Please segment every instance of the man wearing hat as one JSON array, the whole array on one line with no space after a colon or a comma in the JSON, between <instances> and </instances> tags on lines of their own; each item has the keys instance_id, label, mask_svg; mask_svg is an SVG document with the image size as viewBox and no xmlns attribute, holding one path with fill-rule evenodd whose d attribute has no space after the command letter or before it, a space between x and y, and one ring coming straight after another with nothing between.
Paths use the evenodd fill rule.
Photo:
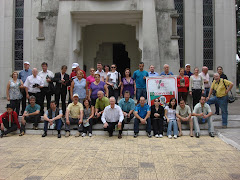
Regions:
<instances>
[{"instance_id":1,"label":"man wearing hat","mask_svg":"<svg viewBox=\"0 0 240 180\"><path fill-rule=\"evenodd\" d=\"M32 75L32 70L28 68L30 68L30 63L27 61L25 61L24 64L24 70L20 71L19 76L18 74L18 79L22 80L23 82L24 84L28 76ZM22 99L22 107L21 114L23 114L26 107L26 93L25 89L21 89L21 92L23 96Z\"/></svg>"},{"instance_id":2,"label":"man wearing hat","mask_svg":"<svg viewBox=\"0 0 240 180\"><path fill-rule=\"evenodd\" d=\"M83 106L79 101L78 102L79 98L78 94L74 94L73 97L73 102L68 105L66 112L66 119L65 130L66 132L65 137L69 137L70 135L70 125L73 124L77 124L78 126L78 130L76 134L75 133L75 137L79 137L80 135L81 128L83 121Z\"/></svg>"},{"instance_id":3,"label":"man wearing hat","mask_svg":"<svg viewBox=\"0 0 240 180\"><path fill-rule=\"evenodd\" d=\"M184 75L188 76L190 79L190 75L191 76L194 74L190 71L191 69L191 65L190 64L186 64L185 66L185 70Z\"/></svg>"},{"instance_id":4,"label":"man wearing hat","mask_svg":"<svg viewBox=\"0 0 240 180\"><path fill-rule=\"evenodd\" d=\"M14 110L13 112L13 107L9 104L8 103L6 107L7 111L0 116L0 121L1 133L0 137L2 138L5 135L9 134L9 133L17 130L18 127L20 130L20 126L18 120L18 116L16 112ZM8 130L4 131L4 129L5 128Z\"/></svg>"}]
</instances>

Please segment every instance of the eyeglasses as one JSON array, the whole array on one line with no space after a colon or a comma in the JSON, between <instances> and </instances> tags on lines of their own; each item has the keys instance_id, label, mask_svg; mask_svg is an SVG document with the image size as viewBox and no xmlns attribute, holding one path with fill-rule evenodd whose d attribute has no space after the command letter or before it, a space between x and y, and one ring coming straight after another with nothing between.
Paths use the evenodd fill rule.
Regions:
<instances>
[{"instance_id":1,"label":"eyeglasses","mask_svg":"<svg viewBox=\"0 0 240 180\"><path fill-rule=\"evenodd\" d=\"M110 67L113 68L117 68L115 67Z\"/></svg>"}]
</instances>

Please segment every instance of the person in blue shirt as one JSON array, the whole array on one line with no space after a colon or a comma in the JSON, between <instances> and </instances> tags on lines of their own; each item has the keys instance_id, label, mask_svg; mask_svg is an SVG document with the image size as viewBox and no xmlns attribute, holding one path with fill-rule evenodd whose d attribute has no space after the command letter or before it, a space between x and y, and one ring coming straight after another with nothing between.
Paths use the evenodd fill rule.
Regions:
<instances>
[{"instance_id":1,"label":"person in blue shirt","mask_svg":"<svg viewBox=\"0 0 240 180\"><path fill-rule=\"evenodd\" d=\"M164 71L160 73L160 76L171 75L175 75L173 73L169 71L169 65L167 64L166 63L163 67Z\"/></svg>"},{"instance_id":2,"label":"person in blue shirt","mask_svg":"<svg viewBox=\"0 0 240 180\"><path fill-rule=\"evenodd\" d=\"M135 139L138 135L139 131L139 123L144 124L146 125L146 129L147 135L150 139L151 137L151 121L150 117L151 111L150 106L146 104L145 99L143 96L141 97L140 98L140 102L135 108L134 113L135 117L134 122L134 137Z\"/></svg>"},{"instance_id":3,"label":"person in blue shirt","mask_svg":"<svg viewBox=\"0 0 240 180\"><path fill-rule=\"evenodd\" d=\"M148 73L149 75L149 77L155 77L160 75L156 72L155 71L155 67L152 65L151 64L149 68L150 72Z\"/></svg>"},{"instance_id":4,"label":"person in blue shirt","mask_svg":"<svg viewBox=\"0 0 240 180\"><path fill-rule=\"evenodd\" d=\"M18 80L19 79L23 81L24 84L28 76L32 75L32 70L30 68L30 64L27 60L25 63L24 61L24 70L20 71L18 76ZM23 96L21 102L22 100L22 107L21 114L23 114L26 107L26 94L25 89L21 89L21 92Z\"/></svg>"},{"instance_id":5,"label":"person in blue shirt","mask_svg":"<svg viewBox=\"0 0 240 180\"><path fill-rule=\"evenodd\" d=\"M124 121L128 123L130 122L134 115L133 116L133 112L135 108L135 101L131 98L130 97L130 91L126 90L128 91L125 91L124 96L125 97L120 100L118 105L120 106L123 112L124 116Z\"/></svg>"},{"instance_id":6,"label":"person in blue shirt","mask_svg":"<svg viewBox=\"0 0 240 180\"><path fill-rule=\"evenodd\" d=\"M191 65L190 64L186 64L185 67L184 75L188 76L190 78L193 74L191 71Z\"/></svg>"},{"instance_id":7,"label":"person in blue shirt","mask_svg":"<svg viewBox=\"0 0 240 180\"><path fill-rule=\"evenodd\" d=\"M136 98L139 102L141 96L142 96L146 99L147 98L146 85L146 77L149 77L148 72L143 69L144 68L144 64L145 63L141 62L139 64L139 70L136 70L133 75L133 79L135 80L136 86Z\"/></svg>"}]
</instances>

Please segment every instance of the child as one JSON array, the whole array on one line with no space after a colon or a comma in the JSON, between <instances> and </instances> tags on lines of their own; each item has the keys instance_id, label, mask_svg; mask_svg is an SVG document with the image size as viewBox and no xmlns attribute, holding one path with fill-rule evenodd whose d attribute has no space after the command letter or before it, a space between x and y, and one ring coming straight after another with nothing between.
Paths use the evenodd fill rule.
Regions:
<instances>
[{"instance_id":1,"label":"child","mask_svg":"<svg viewBox=\"0 0 240 180\"><path fill-rule=\"evenodd\" d=\"M172 127L173 125L174 137L176 139L177 139L178 131L178 129L176 117L176 107L177 105L176 100L175 98L171 98L168 106L165 107L165 118L167 119L168 125L167 135L170 140L172 137Z\"/></svg>"}]
</instances>

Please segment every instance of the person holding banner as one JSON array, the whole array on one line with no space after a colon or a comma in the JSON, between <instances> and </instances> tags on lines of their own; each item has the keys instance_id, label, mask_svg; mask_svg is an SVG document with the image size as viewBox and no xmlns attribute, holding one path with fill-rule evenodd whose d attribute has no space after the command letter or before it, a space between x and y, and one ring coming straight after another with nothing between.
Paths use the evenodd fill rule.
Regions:
<instances>
[{"instance_id":1,"label":"person holding banner","mask_svg":"<svg viewBox=\"0 0 240 180\"><path fill-rule=\"evenodd\" d=\"M174 133L174 138L177 139L178 131L178 127L176 117L176 109L177 103L176 98L171 98L168 106L165 107L165 118L167 119L168 125L167 135L170 140L172 137L172 126L173 128Z\"/></svg>"},{"instance_id":2,"label":"person holding banner","mask_svg":"<svg viewBox=\"0 0 240 180\"><path fill-rule=\"evenodd\" d=\"M154 135L157 138L162 138L163 136L163 125L164 109L160 104L160 98L159 100L158 98L154 100L154 104L155 105L151 106L151 114L150 116L153 127Z\"/></svg>"},{"instance_id":3,"label":"person holding banner","mask_svg":"<svg viewBox=\"0 0 240 180\"><path fill-rule=\"evenodd\" d=\"M160 73L160 76L173 75L175 75L173 73L169 71L169 66L170 65L166 64L164 66L164 71Z\"/></svg>"}]
</instances>

